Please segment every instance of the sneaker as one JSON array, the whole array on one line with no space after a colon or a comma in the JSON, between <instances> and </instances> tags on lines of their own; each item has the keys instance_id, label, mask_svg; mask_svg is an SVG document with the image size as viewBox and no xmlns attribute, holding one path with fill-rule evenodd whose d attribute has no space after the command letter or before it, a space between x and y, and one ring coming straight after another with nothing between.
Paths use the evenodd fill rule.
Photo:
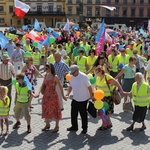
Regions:
<instances>
[{"instance_id":1,"label":"sneaker","mask_svg":"<svg viewBox=\"0 0 150 150\"><path fill-rule=\"evenodd\" d=\"M79 129L71 127L66 129L68 130L66 131L77 131Z\"/></svg>"}]
</instances>

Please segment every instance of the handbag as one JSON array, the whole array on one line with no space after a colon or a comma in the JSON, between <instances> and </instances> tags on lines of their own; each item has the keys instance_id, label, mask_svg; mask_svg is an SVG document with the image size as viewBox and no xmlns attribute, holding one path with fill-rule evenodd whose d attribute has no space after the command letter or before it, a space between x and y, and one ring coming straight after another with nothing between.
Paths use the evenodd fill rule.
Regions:
<instances>
[{"instance_id":1,"label":"handbag","mask_svg":"<svg viewBox=\"0 0 150 150\"><path fill-rule=\"evenodd\" d=\"M88 107L87 110L90 115L94 118L98 117L97 116L97 110L94 106L94 102L93 101L89 101Z\"/></svg>"},{"instance_id":2,"label":"handbag","mask_svg":"<svg viewBox=\"0 0 150 150\"><path fill-rule=\"evenodd\" d=\"M41 87L41 94L44 95L46 87L47 86L43 83Z\"/></svg>"},{"instance_id":3,"label":"handbag","mask_svg":"<svg viewBox=\"0 0 150 150\"><path fill-rule=\"evenodd\" d=\"M134 109L132 104L131 99L129 99L124 103L123 104L123 110L126 111L133 111Z\"/></svg>"},{"instance_id":4,"label":"handbag","mask_svg":"<svg viewBox=\"0 0 150 150\"><path fill-rule=\"evenodd\" d=\"M116 91L116 86L113 91L111 93L112 98L115 105L119 105L121 102L121 98L122 98L120 93L117 89ZM105 78L107 85L109 89L110 90L111 90L107 80L106 75Z\"/></svg>"}]
</instances>

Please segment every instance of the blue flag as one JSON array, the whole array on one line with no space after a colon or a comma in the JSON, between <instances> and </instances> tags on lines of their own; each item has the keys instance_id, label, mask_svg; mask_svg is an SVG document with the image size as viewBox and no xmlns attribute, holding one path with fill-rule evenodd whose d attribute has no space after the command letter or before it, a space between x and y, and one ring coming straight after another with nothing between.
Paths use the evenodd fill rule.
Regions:
<instances>
[{"instance_id":1,"label":"blue flag","mask_svg":"<svg viewBox=\"0 0 150 150\"><path fill-rule=\"evenodd\" d=\"M10 31L14 31L16 29L14 27L10 26L9 29Z\"/></svg>"},{"instance_id":2,"label":"blue flag","mask_svg":"<svg viewBox=\"0 0 150 150\"><path fill-rule=\"evenodd\" d=\"M58 38L59 36L59 34L55 31L52 32L52 33L55 38Z\"/></svg>"},{"instance_id":3,"label":"blue flag","mask_svg":"<svg viewBox=\"0 0 150 150\"><path fill-rule=\"evenodd\" d=\"M50 45L49 40L50 36L46 36L48 37L42 42L42 46L43 45L49 46Z\"/></svg>"},{"instance_id":4,"label":"blue flag","mask_svg":"<svg viewBox=\"0 0 150 150\"><path fill-rule=\"evenodd\" d=\"M42 44L38 42L38 48L40 52L41 50L43 45Z\"/></svg>"},{"instance_id":5,"label":"blue flag","mask_svg":"<svg viewBox=\"0 0 150 150\"><path fill-rule=\"evenodd\" d=\"M34 25L34 29L38 31L41 31L41 28L39 23L37 19L35 19Z\"/></svg>"},{"instance_id":6,"label":"blue flag","mask_svg":"<svg viewBox=\"0 0 150 150\"><path fill-rule=\"evenodd\" d=\"M8 39L0 32L0 44L2 48L6 48L5 47L8 42Z\"/></svg>"},{"instance_id":7,"label":"blue flag","mask_svg":"<svg viewBox=\"0 0 150 150\"><path fill-rule=\"evenodd\" d=\"M141 28L140 30L140 34L142 34L145 39L147 36L144 30Z\"/></svg>"},{"instance_id":8,"label":"blue flag","mask_svg":"<svg viewBox=\"0 0 150 150\"><path fill-rule=\"evenodd\" d=\"M53 29L49 27L50 28L45 29L48 31L46 32L51 32Z\"/></svg>"},{"instance_id":9,"label":"blue flag","mask_svg":"<svg viewBox=\"0 0 150 150\"><path fill-rule=\"evenodd\" d=\"M96 36L95 42L97 43L102 35L105 29L104 20L104 18L102 22L102 23L98 32Z\"/></svg>"},{"instance_id":10,"label":"blue flag","mask_svg":"<svg viewBox=\"0 0 150 150\"><path fill-rule=\"evenodd\" d=\"M24 80L26 83L29 91L33 90L32 89L32 85L29 81L26 75L24 75Z\"/></svg>"},{"instance_id":11,"label":"blue flag","mask_svg":"<svg viewBox=\"0 0 150 150\"><path fill-rule=\"evenodd\" d=\"M28 29L28 25L24 25L22 28L24 29L22 30L27 30Z\"/></svg>"}]
</instances>

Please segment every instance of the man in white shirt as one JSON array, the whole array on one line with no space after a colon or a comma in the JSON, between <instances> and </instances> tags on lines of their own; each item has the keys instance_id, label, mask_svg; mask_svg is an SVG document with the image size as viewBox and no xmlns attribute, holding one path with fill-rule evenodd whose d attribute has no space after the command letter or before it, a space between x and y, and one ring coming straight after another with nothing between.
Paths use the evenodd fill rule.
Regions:
<instances>
[{"instance_id":1,"label":"man in white shirt","mask_svg":"<svg viewBox=\"0 0 150 150\"><path fill-rule=\"evenodd\" d=\"M82 129L83 129L81 133L86 134L88 126L87 108L87 105L88 99L92 97L92 88L89 80L86 74L83 73L79 71L79 69L77 65L72 65L70 68L70 74L72 74L72 76L70 80L70 85L68 89L66 96L69 96L70 92L73 91L73 99L71 105L71 122L72 126L69 128L67 128L67 131L77 131L78 129L78 120L77 122L78 112L79 112L81 117L82 123Z\"/></svg>"},{"instance_id":2,"label":"man in white shirt","mask_svg":"<svg viewBox=\"0 0 150 150\"><path fill-rule=\"evenodd\" d=\"M61 56L63 60L66 55L67 57L67 52L64 50L62 45L60 43L58 46L58 51L61 55Z\"/></svg>"}]
</instances>

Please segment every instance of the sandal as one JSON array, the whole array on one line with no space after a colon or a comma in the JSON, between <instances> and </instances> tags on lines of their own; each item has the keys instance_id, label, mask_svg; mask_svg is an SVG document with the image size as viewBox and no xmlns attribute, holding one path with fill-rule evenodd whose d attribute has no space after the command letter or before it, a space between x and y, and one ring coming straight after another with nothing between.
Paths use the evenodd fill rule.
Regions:
<instances>
[{"instance_id":1,"label":"sandal","mask_svg":"<svg viewBox=\"0 0 150 150\"><path fill-rule=\"evenodd\" d=\"M18 129L20 127L21 123L20 122L16 122L13 127L13 129Z\"/></svg>"},{"instance_id":2,"label":"sandal","mask_svg":"<svg viewBox=\"0 0 150 150\"><path fill-rule=\"evenodd\" d=\"M108 127L106 128L112 128L112 124L110 124L106 126Z\"/></svg>"},{"instance_id":3,"label":"sandal","mask_svg":"<svg viewBox=\"0 0 150 150\"><path fill-rule=\"evenodd\" d=\"M55 127L52 131L52 133L57 133L59 131L59 127Z\"/></svg>"},{"instance_id":4,"label":"sandal","mask_svg":"<svg viewBox=\"0 0 150 150\"><path fill-rule=\"evenodd\" d=\"M109 128L106 126L102 126L97 129L98 130L99 130L104 131L102 130L107 130Z\"/></svg>"},{"instance_id":5,"label":"sandal","mask_svg":"<svg viewBox=\"0 0 150 150\"><path fill-rule=\"evenodd\" d=\"M29 124L27 127L27 133L31 133L31 128Z\"/></svg>"},{"instance_id":6,"label":"sandal","mask_svg":"<svg viewBox=\"0 0 150 150\"><path fill-rule=\"evenodd\" d=\"M47 125L41 130L44 131L51 129L50 128L50 124L48 127Z\"/></svg>"}]
</instances>

